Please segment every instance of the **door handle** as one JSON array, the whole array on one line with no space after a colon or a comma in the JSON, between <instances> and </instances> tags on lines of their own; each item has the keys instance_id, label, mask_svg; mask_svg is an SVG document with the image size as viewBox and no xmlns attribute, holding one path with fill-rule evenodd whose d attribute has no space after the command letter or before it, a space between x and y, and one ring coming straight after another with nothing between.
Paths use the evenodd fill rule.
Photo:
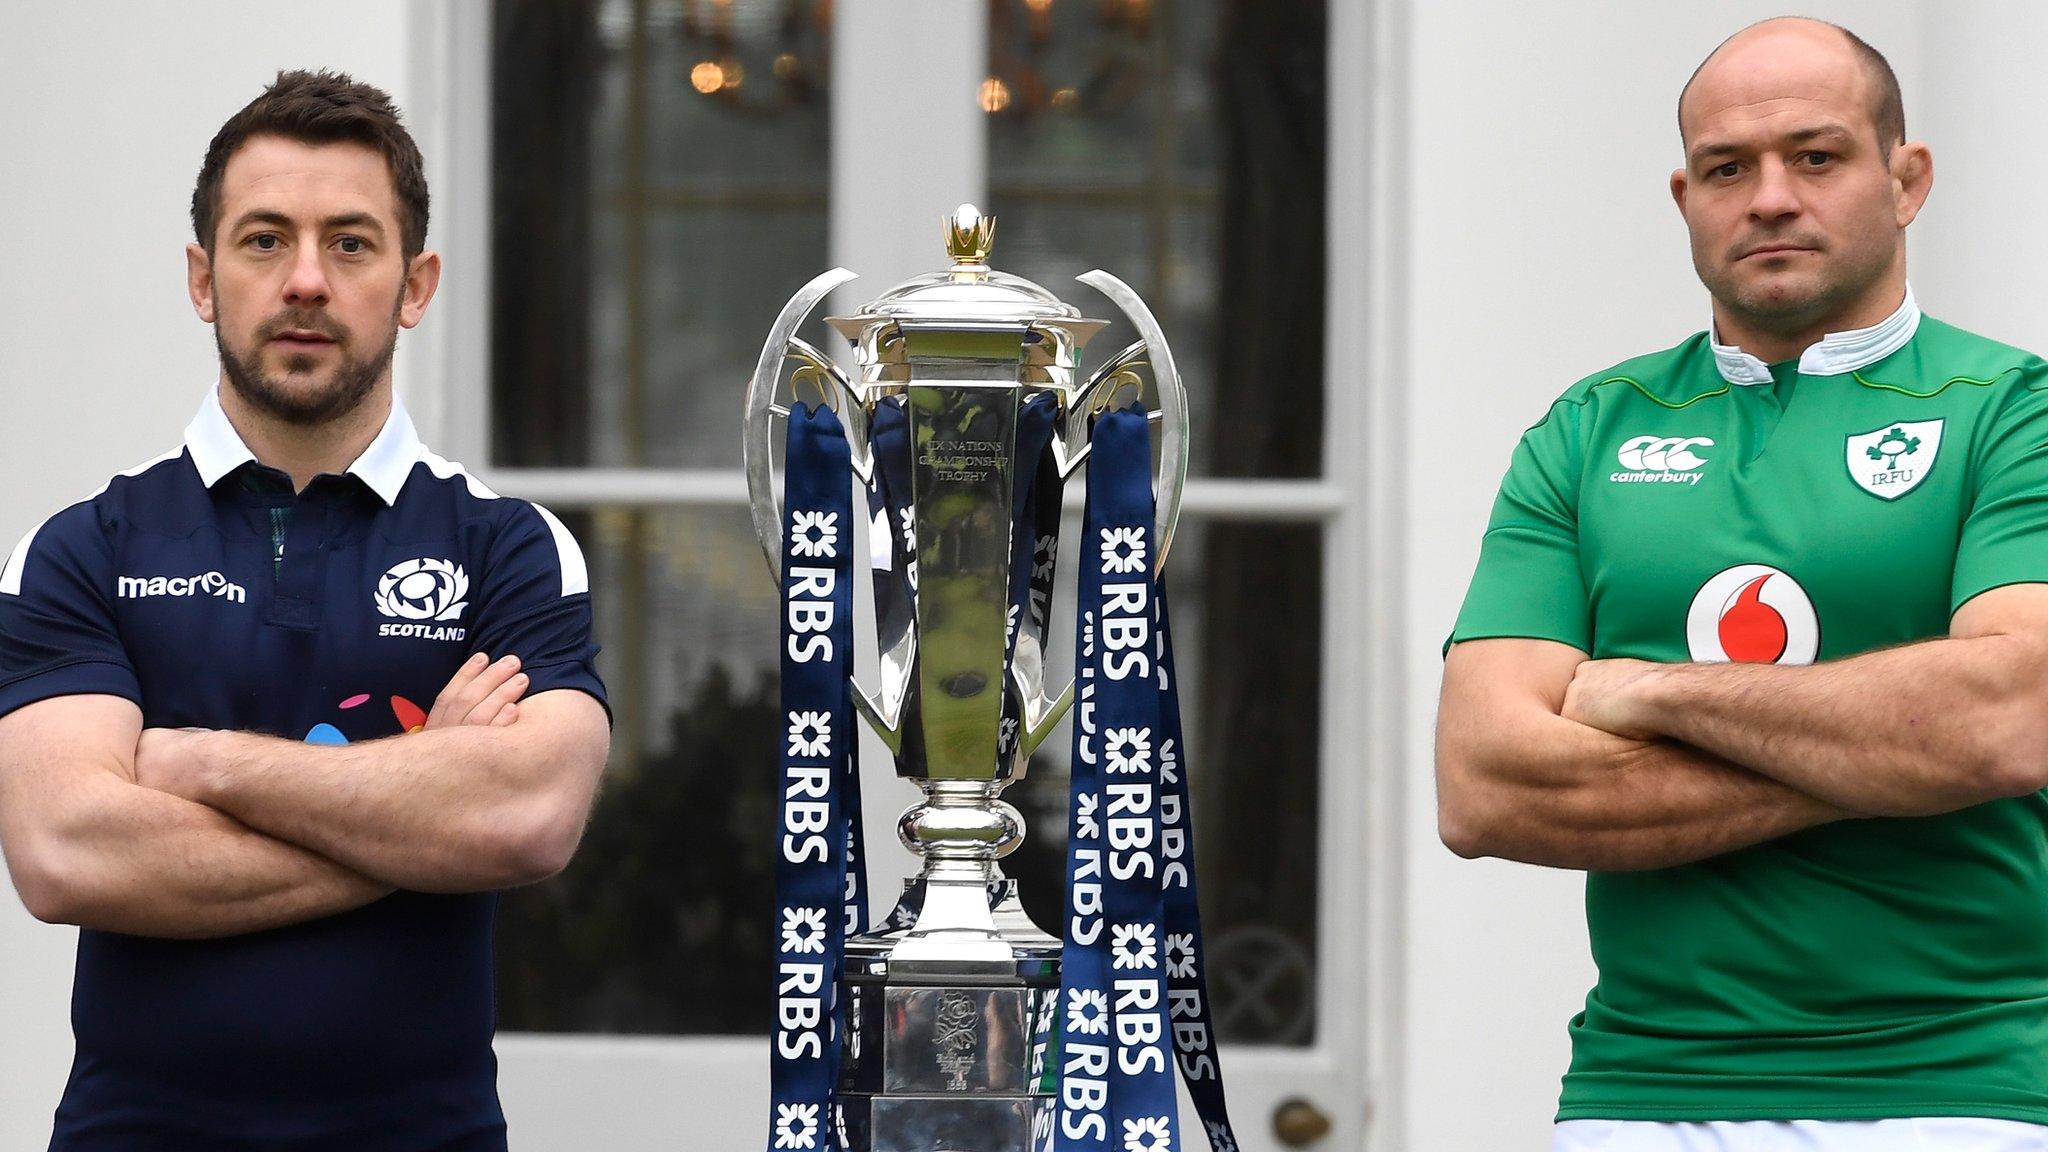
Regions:
<instances>
[{"instance_id":1,"label":"door handle","mask_svg":"<svg viewBox=\"0 0 2048 1152\"><path fill-rule=\"evenodd\" d=\"M1283 1145L1295 1148L1306 1147L1319 1141L1331 1132L1332 1124L1328 1116L1307 1099L1296 1097L1282 1101L1275 1109L1272 1120L1274 1134Z\"/></svg>"}]
</instances>

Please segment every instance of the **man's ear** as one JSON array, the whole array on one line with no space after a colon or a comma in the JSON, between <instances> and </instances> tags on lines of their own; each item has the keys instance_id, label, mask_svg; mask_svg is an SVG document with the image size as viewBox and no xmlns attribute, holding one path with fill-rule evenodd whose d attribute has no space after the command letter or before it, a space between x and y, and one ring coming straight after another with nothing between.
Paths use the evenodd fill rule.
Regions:
<instances>
[{"instance_id":1,"label":"man's ear","mask_svg":"<svg viewBox=\"0 0 2048 1152\"><path fill-rule=\"evenodd\" d=\"M1669 179L1669 188L1674 202L1683 216L1685 208L1685 202L1688 189L1688 179L1686 171L1682 168L1672 170Z\"/></svg>"},{"instance_id":2,"label":"man's ear","mask_svg":"<svg viewBox=\"0 0 2048 1152\"><path fill-rule=\"evenodd\" d=\"M196 243L188 243L186 247L188 294L195 312L202 321L209 324L215 323L217 318L213 297L213 276L210 257L202 246Z\"/></svg>"},{"instance_id":3,"label":"man's ear","mask_svg":"<svg viewBox=\"0 0 2048 1152\"><path fill-rule=\"evenodd\" d=\"M1930 148L1923 142L1909 142L1894 147L1890 169L1893 181L1897 225L1902 229L1911 224L1927 200L1933 183L1933 167Z\"/></svg>"},{"instance_id":4,"label":"man's ear","mask_svg":"<svg viewBox=\"0 0 2048 1152\"><path fill-rule=\"evenodd\" d=\"M403 328L411 329L419 323L436 291L441 272L441 259L435 251L424 251L413 258L408 269L399 308L398 321Z\"/></svg>"}]
</instances>

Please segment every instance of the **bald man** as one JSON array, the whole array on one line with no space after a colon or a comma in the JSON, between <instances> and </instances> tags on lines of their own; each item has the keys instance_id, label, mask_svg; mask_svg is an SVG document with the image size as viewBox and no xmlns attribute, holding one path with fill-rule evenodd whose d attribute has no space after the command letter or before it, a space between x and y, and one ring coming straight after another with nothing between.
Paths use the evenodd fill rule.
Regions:
<instances>
[{"instance_id":1,"label":"bald man","mask_svg":"<svg viewBox=\"0 0 2048 1152\"><path fill-rule=\"evenodd\" d=\"M1712 310L1711 330L1583 378L1523 435L1501 489L1447 654L1436 752L1441 835L1456 852L1587 871L1586 913L1599 979L1571 1030L1555 1150L2048 1150L2048 628L2048 362L1922 315L1907 284L1905 236L1933 183L1929 148L1907 140L1897 82L1882 56L1842 28L1787 18L1744 29L1705 60L1679 99L1684 164L1669 179Z\"/></svg>"}]
</instances>

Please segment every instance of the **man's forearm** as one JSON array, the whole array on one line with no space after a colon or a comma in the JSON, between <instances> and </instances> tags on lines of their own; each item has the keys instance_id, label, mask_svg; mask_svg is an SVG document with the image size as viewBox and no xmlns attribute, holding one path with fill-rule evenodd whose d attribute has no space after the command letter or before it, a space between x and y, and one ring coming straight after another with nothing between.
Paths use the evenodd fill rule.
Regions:
<instances>
[{"instance_id":1,"label":"man's forearm","mask_svg":"<svg viewBox=\"0 0 2048 1152\"><path fill-rule=\"evenodd\" d=\"M603 714L596 705L542 697L522 703L523 717L515 726L432 729L345 746L318 746L247 733L202 733L194 743L197 766L166 783L170 790L218 809L262 831L319 853L398 887L424 891L476 891L529 883L560 869L579 836L602 757ZM535 733L564 731L555 720L574 710L578 739L549 739ZM580 763L590 756L588 723L598 732L595 764Z\"/></svg>"},{"instance_id":2,"label":"man's forearm","mask_svg":"<svg viewBox=\"0 0 2048 1152\"><path fill-rule=\"evenodd\" d=\"M16 870L17 883L32 912L44 919L107 931L168 938L200 938L236 935L315 919L363 906L389 893L391 888L314 853L261 834L210 808L108 776L81 783L66 801L71 816L44 832L31 875L26 859Z\"/></svg>"},{"instance_id":3,"label":"man's forearm","mask_svg":"<svg viewBox=\"0 0 2048 1152\"><path fill-rule=\"evenodd\" d=\"M1547 866L1602 871L1646 870L1689 863L1759 844L1813 826L1856 815L1789 786L1697 750L1667 741L1645 743L1624 739L1555 717L1547 717L1538 730L1505 740L1473 734L1465 752L1439 758L1443 795L1447 843L1466 856L1487 855Z\"/></svg>"},{"instance_id":4,"label":"man's forearm","mask_svg":"<svg viewBox=\"0 0 2048 1152\"><path fill-rule=\"evenodd\" d=\"M1802 668L1732 664L1672 664L1647 677L1638 695L1640 723L1651 731L1702 749L1832 803L1877 815L1935 815L2041 786L2011 762L2015 726L2038 708L2025 699L2031 646L2008 636L1937 640Z\"/></svg>"}]
</instances>

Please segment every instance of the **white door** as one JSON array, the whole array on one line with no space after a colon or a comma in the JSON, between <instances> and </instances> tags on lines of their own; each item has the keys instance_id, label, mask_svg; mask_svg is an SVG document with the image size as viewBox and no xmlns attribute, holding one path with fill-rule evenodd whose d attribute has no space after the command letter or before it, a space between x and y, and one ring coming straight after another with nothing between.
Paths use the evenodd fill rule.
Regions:
<instances>
[{"instance_id":1,"label":"white door","mask_svg":"<svg viewBox=\"0 0 2048 1152\"><path fill-rule=\"evenodd\" d=\"M1042 283L1094 316L1117 312L1070 278L1099 265L1130 281L1160 315L1192 393L1193 477L1169 575L1175 598L1213 1001L1241 1148L1359 1149L1379 1130L1368 1114L1390 1039L1387 905L1393 732L1364 672L1391 639L1375 631L1370 585L1375 390L1359 330L1367 290L1363 190L1351 175L1367 144L1365 8L1320 0L606 0L505 0L491 9L424 6L417 25L421 131L438 179L435 244L450 258L437 324L411 351L423 421L499 490L545 502L577 531L591 564L604 671L617 717L612 770L583 849L567 874L500 902L501 1086L517 1149L765 1148L775 594L751 536L738 460L740 395L767 325L793 288L834 263L863 273L837 311L940 263L939 215L972 199L999 217L993 264ZM1043 924L1056 925L1066 737L1057 736L1012 793L1033 834L1009 865ZM874 892L890 892L912 863L894 844L893 819L913 795L870 744L864 761ZM1092 350L1100 358L1135 337L1112 328ZM1203 1147L1190 1110L1187 1148Z\"/></svg>"}]
</instances>

